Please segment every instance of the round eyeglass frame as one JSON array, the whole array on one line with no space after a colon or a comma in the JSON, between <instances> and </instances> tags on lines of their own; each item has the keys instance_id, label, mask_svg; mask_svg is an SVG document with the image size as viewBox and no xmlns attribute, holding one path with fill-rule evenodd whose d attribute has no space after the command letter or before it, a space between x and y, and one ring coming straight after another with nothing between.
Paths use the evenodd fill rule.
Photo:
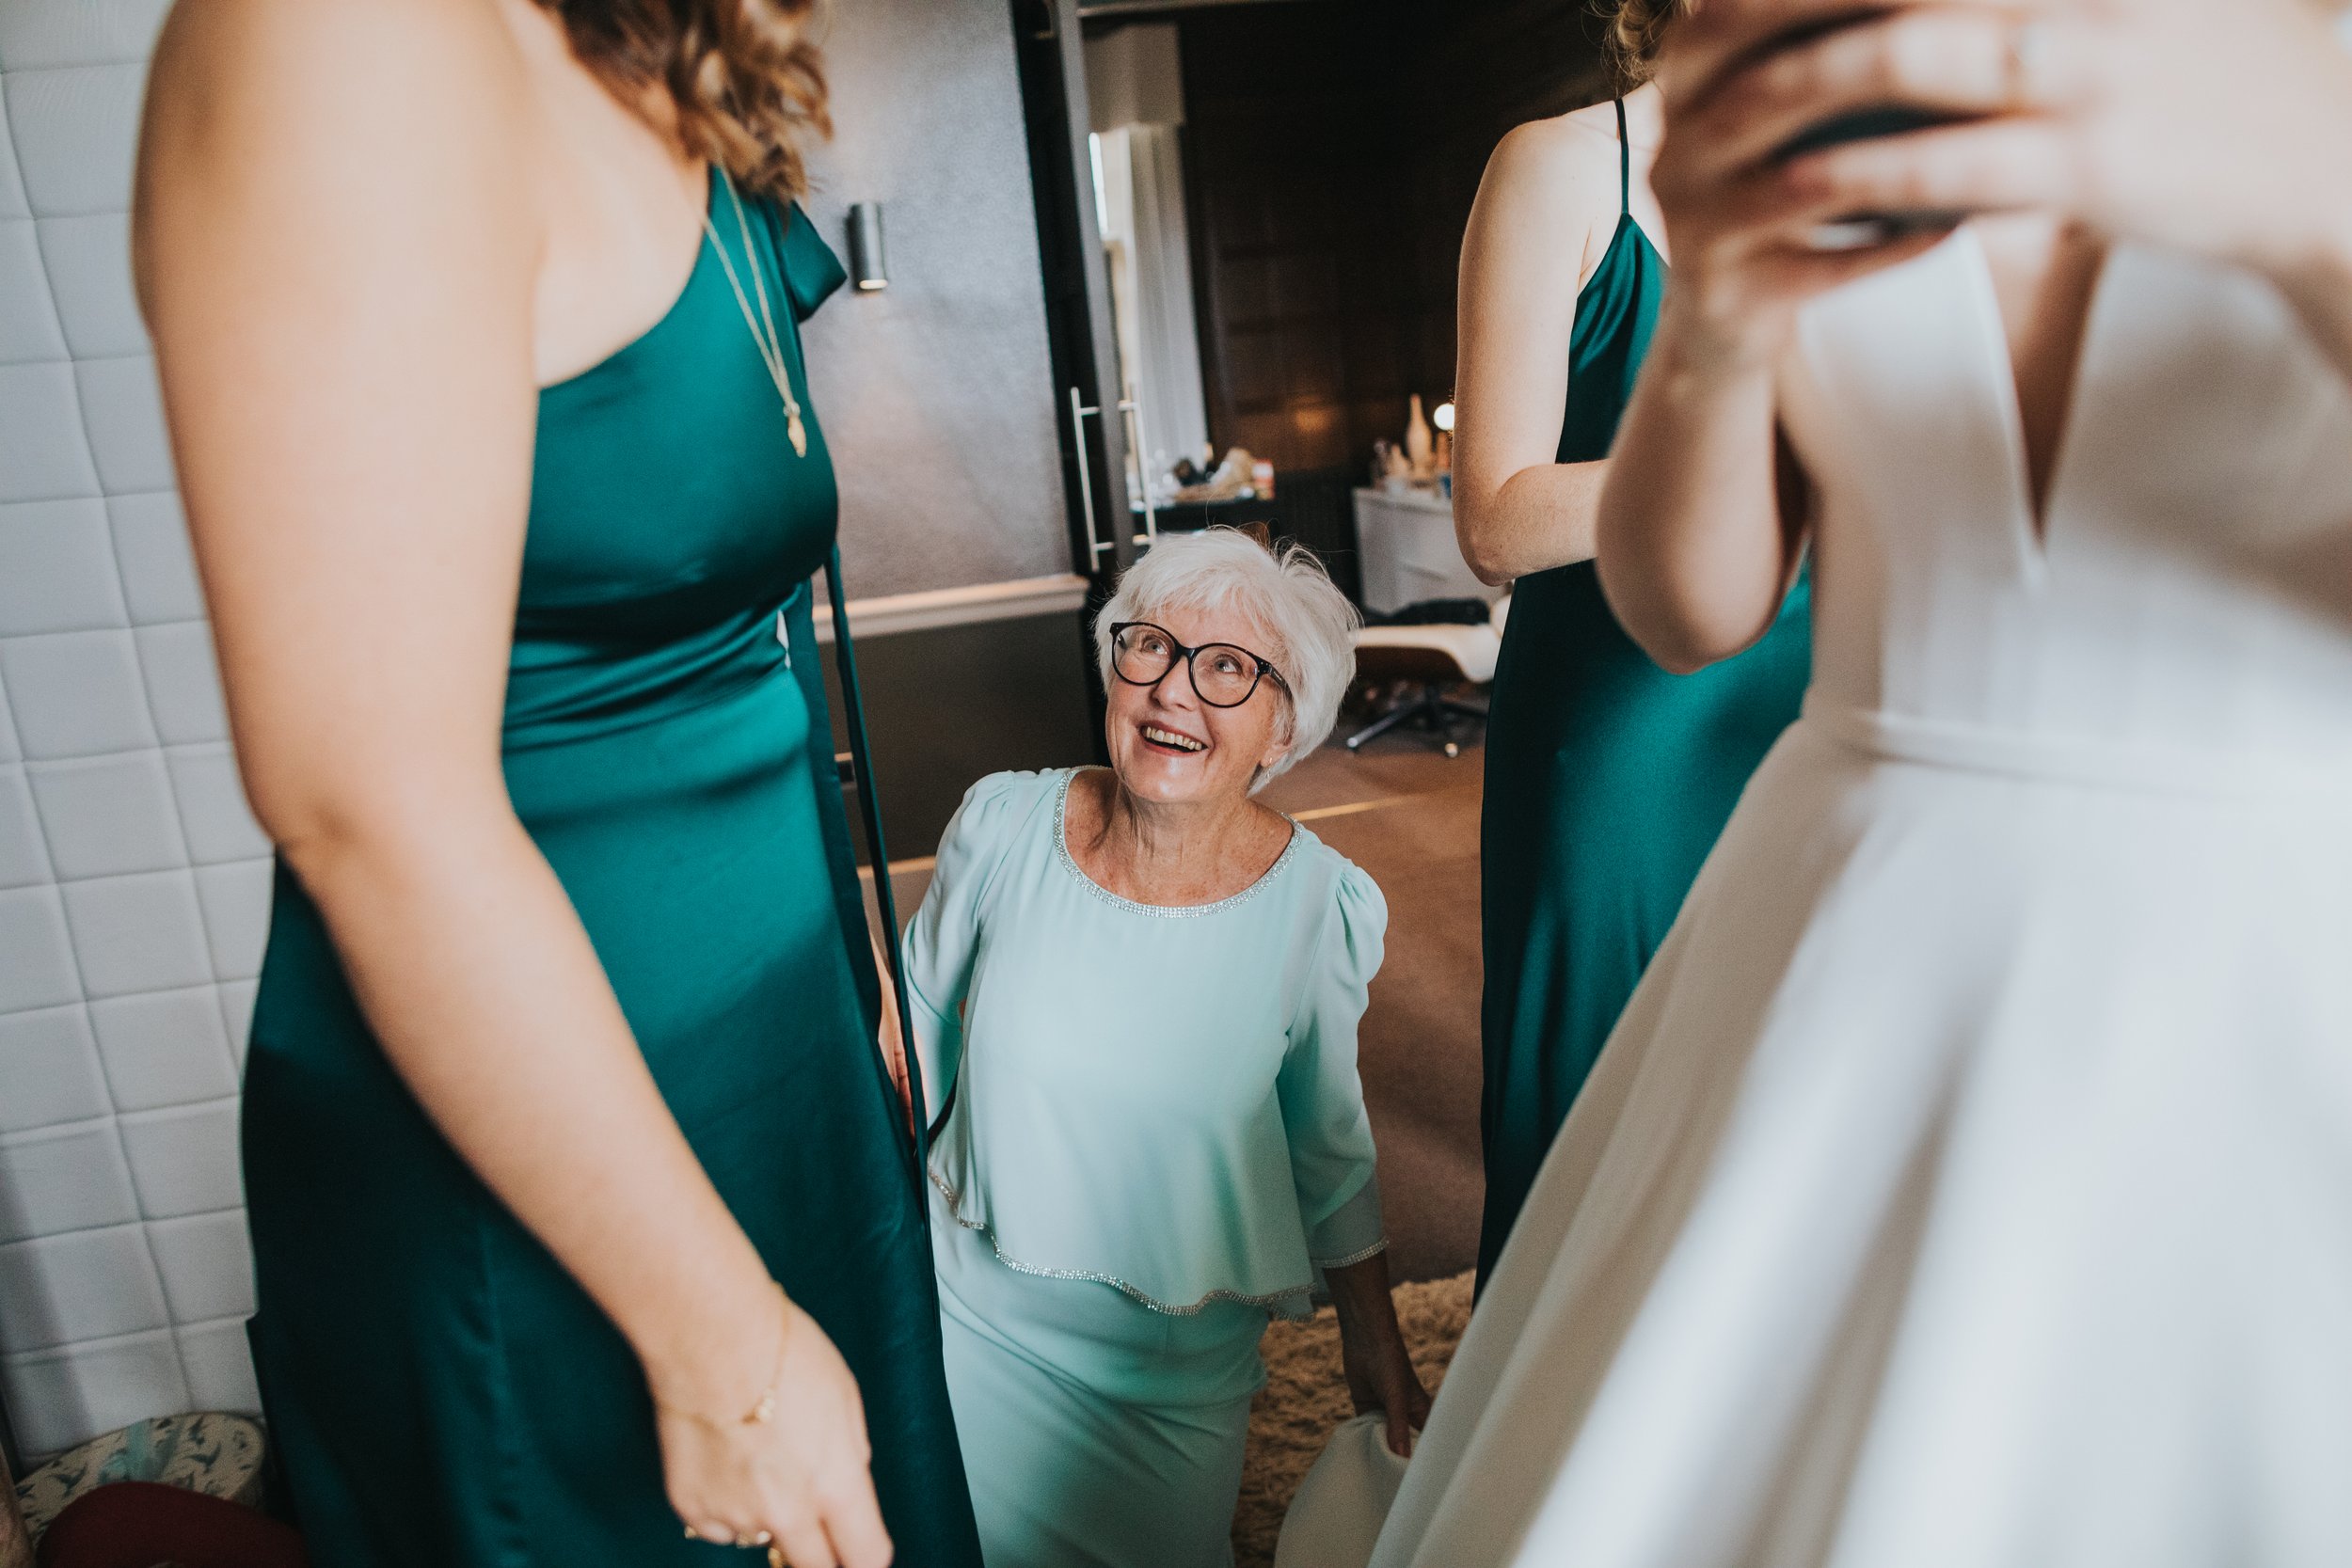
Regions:
<instances>
[{"instance_id":1,"label":"round eyeglass frame","mask_svg":"<svg viewBox=\"0 0 2352 1568\"><path fill-rule=\"evenodd\" d=\"M1146 621L1117 622L1109 628L1112 641L1112 673L1121 683L1147 688L1158 686L1182 662L1195 693L1204 705L1222 709L1237 708L1249 702L1263 680L1270 676L1279 691L1289 696L1291 689L1279 669L1269 660L1248 649L1228 642L1212 642L1194 647L1184 645L1165 627ZM1226 648L1254 662L1255 672L1248 690L1232 702L1218 702L1205 695L1193 661L1200 653ZM1120 667L1121 640L1126 632L1140 628L1156 632L1167 641L1171 654L1165 669L1151 680L1140 680L1127 674Z\"/></svg>"}]
</instances>

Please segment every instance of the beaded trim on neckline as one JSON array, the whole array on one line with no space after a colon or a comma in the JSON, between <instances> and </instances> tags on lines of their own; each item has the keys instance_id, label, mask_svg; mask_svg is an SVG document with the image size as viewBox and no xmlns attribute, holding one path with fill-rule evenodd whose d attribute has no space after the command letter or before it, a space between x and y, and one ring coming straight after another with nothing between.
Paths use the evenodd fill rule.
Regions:
<instances>
[{"instance_id":1,"label":"beaded trim on neckline","mask_svg":"<svg viewBox=\"0 0 2352 1568\"><path fill-rule=\"evenodd\" d=\"M1080 769L1065 769L1057 792L1052 827L1056 857L1087 892L1113 907L1126 911L1163 918L1200 918L1245 904L1276 879L1295 858L1305 832L1293 818L1291 836L1274 863L1251 884L1228 897L1206 904L1187 906L1161 906L1128 899L1104 888L1086 874L1070 852L1067 841L1066 816L1070 787Z\"/></svg>"}]
</instances>

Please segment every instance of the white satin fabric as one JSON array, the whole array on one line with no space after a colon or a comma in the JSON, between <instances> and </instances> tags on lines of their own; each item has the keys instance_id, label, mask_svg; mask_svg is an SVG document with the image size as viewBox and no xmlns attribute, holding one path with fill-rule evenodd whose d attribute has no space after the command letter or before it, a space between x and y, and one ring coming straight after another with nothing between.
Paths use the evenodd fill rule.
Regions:
<instances>
[{"instance_id":1,"label":"white satin fabric","mask_svg":"<svg viewBox=\"0 0 2352 1568\"><path fill-rule=\"evenodd\" d=\"M1823 300L1807 314L1787 403L1791 433L1820 488L1815 685L1806 711L1761 768L1557 1144L1458 1354L1373 1560L1375 1568L2335 1568L2352 1561L2352 397L2274 291L2251 277L2136 248L2113 256L2096 302L2043 534L2031 515L2012 377L1982 250L1967 230L1926 257Z\"/></svg>"}]
</instances>

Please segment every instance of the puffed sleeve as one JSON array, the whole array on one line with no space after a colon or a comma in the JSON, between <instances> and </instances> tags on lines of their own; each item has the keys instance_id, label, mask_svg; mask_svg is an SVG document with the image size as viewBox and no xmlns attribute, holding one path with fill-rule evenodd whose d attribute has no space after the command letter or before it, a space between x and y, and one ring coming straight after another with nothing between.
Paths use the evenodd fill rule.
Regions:
<instances>
[{"instance_id":1,"label":"puffed sleeve","mask_svg":"<svg viewBox=\"0 0 2352 1568\"><path fill-rule=\"evenodd\" d=\"M848 279L845 268L797 201L778 212L780 255L795 320L804 322Z\"/></svg>"},{"instance_id":2,"label":"puffed sleeve","mask_svg":"<svg viewBox=\"0 0 2352 1568\"><path fill-rule=\"evenodd\" d=\"M1358 1068L1358 1036L1371 980L1381 965L1388 909L1376 884L1361 869L1349 864L1339 881L1276 1086L1289 1146L1294 1184L1311 1258L1318 1267L1344 1266L1376 1254L1387 1244L1375 1172L1375 1150Z\"/></svg>"},{"instance_id":3,"label":"puffed sleeve","mask_svg":"<svg viewBox=\"0 0 2352 1568\"><path fill-rule=\"evenodd\" d=\"M925 896L904 937L903 950L914 1030L927 1092L927 1117L935 1117L946 1103L961 1061L963 1027L961 1011L980 936L980 914L986 892L1022 818L1016 801L1022 781L1034 776L1008 772L985 777L970 788L946 831Z\"/></svg>"}]
</instances>

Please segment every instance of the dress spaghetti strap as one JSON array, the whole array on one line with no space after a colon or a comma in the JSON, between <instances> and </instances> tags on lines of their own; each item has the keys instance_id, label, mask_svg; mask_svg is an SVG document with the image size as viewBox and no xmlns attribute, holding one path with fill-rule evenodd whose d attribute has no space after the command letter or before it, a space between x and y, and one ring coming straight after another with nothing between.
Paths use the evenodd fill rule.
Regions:
<instances>
[{"instance_id":1,"label":"dress spaghetti strap","mask_svg":"<svg viewBox=\"0 0 2352 1568\"><path fill-rule=\"evenodd\" d=\"M1630 147L1628 119L1623 99L1619 97L1614 103L1620 143L1621 160L1621 216L1629 214L1630 171Z\"/></svg>"}]
</instances>

